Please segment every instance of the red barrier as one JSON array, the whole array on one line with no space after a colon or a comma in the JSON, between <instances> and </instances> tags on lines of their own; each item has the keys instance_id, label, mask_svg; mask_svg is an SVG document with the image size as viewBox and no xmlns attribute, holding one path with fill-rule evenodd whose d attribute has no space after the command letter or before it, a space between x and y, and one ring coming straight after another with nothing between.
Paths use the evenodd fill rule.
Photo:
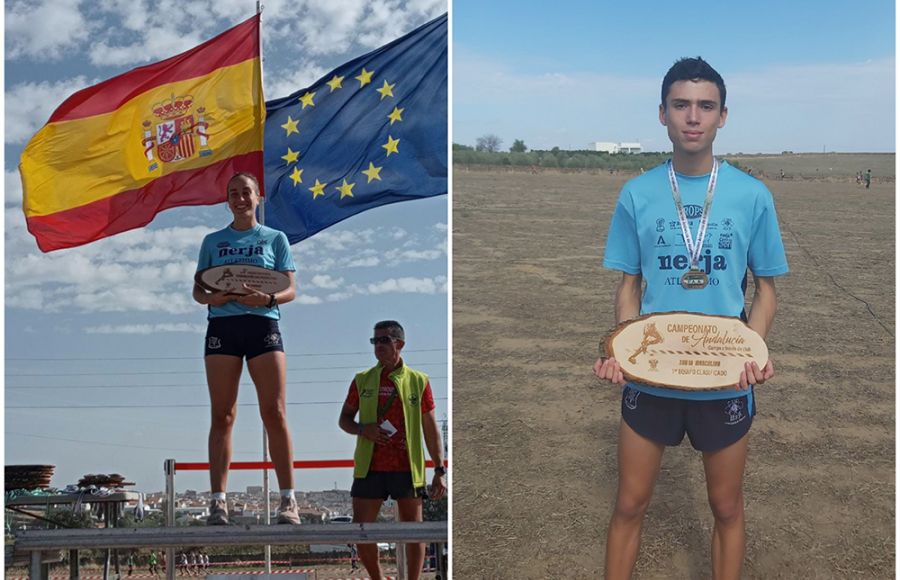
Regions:
<instances>
[{"instance_id":1,"label":"red barrier","mask_svg":"<svg viewBox=\"0 0 900 580\"><path fill-rule=\"evenodd\" d=\"M337 468L351 468L355 466L353 460L306 460L302 461L294 461L292 466L296 469ZM272 462L255 461L257 462L232 462L229 467L230 470L274 469L274 466ZM175 462L175 470L190 471L205 471L209 469L209 462ZM430 468L434 466L432 460L426 460L426 467ZM449 465L446 461L444 465Z\"/></svg>"}]
</instances>

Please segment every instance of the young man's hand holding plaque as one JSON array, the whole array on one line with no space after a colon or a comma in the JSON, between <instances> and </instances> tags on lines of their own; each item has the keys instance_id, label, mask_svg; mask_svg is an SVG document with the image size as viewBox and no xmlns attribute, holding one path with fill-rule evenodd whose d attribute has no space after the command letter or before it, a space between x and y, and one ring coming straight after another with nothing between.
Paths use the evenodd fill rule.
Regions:
<instances>
[{"instance_id":1,"label":"young man's hand holding plaque","mask_svg":"<svg viewBox=\"0 0 900 580\"><path fill-rule=\"evenodd\" d=\"M733 388L739 384L746 363L754 362L763 370L768 360L768 350L763 338L739 318L707 315L685 312L671 312L645 315L622 324L608 334L601 346L601 353L617 361L626 380L659 387L683 390L716 390Z\"/></svg>"}]
</instances>

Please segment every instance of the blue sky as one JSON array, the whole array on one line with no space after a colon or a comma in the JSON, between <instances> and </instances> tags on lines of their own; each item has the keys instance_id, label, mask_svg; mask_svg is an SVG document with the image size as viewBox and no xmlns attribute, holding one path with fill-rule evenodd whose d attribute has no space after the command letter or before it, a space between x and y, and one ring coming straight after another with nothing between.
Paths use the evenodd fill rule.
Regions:
<instances>
[{"instance_id":1,"label":"blue sky","mask_svg":"<svg viewBox=\"0 0 900 580\"><path fill-rule=\"evenodd\" d=\"M171 2L34 0L5 2L5 386L5 463L56 464L53 484L62 487L89 473L121 473L142 492L164 489L163 460L205 461L209 408L201 355L206 312L190 296L199 245L205 234L228 225L231 216L224 205L166 210L149 226L74 249L41 254L24 227L17 162L26 142L46 121L53 109L74 91L146 63L167 58L192 47L253 15L255 3L249 0ZM375 363L368 340L377 319L400 319L407 331L406 361L431 375L439 419L448 416L448 339L447 196L380 207L352 218L292 247L298 270L298 299L282 308L282 326L288 357L288 415L297 459L351 459L355 440L337 429L337 416L354 373ZM444 0L296 2L266 1L263 14L264 83L266 99L279 98L309 85L338 65L390 41L446 11ZM234 460L259 460L262 432L253 387L245 371L239 398ZM349 470L297 472L298 490L348 489L353 477ZM209 489L206 473L186 472L177 476L177 489ZM260 473L233 472L228 485L231 491L262 483Z\"/></svg>"},{"instance_id":2,"label":"blue sky","mask_svg":"<svg viewBox=\"0 0 900 580\"><path fill-rule=\"evenodd\" d=\"M877 0L851 2L828 0L729 2L710 4L674 4L670 2L565 2L552 5L534 0L485 2L458 0L453 2L453 142L474 145L476 138L490 132L502 138L504 149L520 138L531 148L583 149L593 141L638 141L649 151L671 150L657 116L661 79L676 58L701 55L726 79L729 119L716 141L718 152L844 151L849 152L883 152L895 150L895 84L894 3Z\"/></svg>"}]
</instances>

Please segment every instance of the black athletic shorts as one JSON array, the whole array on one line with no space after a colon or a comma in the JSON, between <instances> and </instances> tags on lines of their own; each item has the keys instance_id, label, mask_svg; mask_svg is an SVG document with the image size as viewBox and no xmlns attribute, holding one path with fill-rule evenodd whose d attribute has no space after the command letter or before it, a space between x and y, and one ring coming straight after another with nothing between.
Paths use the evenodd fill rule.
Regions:
<instances>
[{"instance_id":1,"label":"black athletic shorts","mask_svg":"<svg viewBox=\"0 0 900 580\"><path fill-rule=\"evenodd\" d=\"M262 354L275 351L284 351L282 339L277 320L270 318L254 315L240 315L211 318L209 322L205 342L205 355L214 355L218 354L235 356L250 359Z\"/></svg>"},{"instance_id":2,"label":"black athletic shorts","mask_svg":"<svg viewBox=\"0 0 900 580\"><path fill-rule=\"evenodd\" d=\"M701 451L716 451L735 443L749 431L756 409L756 403L752 388L746 394L733 398L713 400L689 400L654 396L629 387L624 387L621 406L622 416L626 423L639 434L658 443L670 446L679 446L686 432L694 449Z\"/></svg>"},{"instance_id":3,"label":"black athletic shorts","mask_svg":"<svg viewBox=\"0 0 900 580\"><path fill-rule=\"evenodd\" d=\"M351 497L371 499L386 499L390 496L393 500L419 498L424 497L426 492L425 487L413 488L411 472L370 471L365 478L355 478L351 488Z\"/></svg>"}]
</instances>

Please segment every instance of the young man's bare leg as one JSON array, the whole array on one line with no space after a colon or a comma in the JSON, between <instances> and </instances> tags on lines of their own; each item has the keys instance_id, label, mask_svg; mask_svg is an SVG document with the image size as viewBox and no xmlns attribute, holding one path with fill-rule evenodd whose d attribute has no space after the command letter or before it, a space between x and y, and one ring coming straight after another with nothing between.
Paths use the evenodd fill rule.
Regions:
<instances>
[{"instance_id":1,"label":"young man's bare leg","mask_svg":"<svg viewBox=\"0 0 900 580\"><path fill-rule=\"evenodd\" d=\"M406 543L405 550L407 561L407 578L410 580L419 580L422 571L425 555L425 543ZM418 498L397 499L398 510L401 521L408 522L420 522L423 518L423 511L422 500Z\"/></svg>"},{"instance_id":2,"label":"young man's bare leg","mask_svg":"<svg viewBox=\"0 0 900 580\"><path fill-rule=\"evenodd\" d=\"M664 446L637 434L623 419L620 424L618 448L618 487L615 507L607 535L605 574L606 580L626 580L630 578L638 554L642 522L651 498L656 481L659 473Z\"/></svg>"},{"instance_id":3,"label":"young man's bare leg","mask_svg":"<svg viewBox=\"0 0 900 580\"><path fill-rule=\"evenodd\" d=\"M703 459L707 482L708 499L715 521L713 532L711 553L713 572L713 580L736 580L740 578L745 552L745 525L743 495L743 477L747 453L748 435L744 435L741 439L726 448L712 452L704 452Z\"/></svg>"},{"instance_id":4,"label":"young man's bare leg","mask_svg":"<svg viewBox=\"0 0 900 580\"><path fill-rule=\"evenodd\" d=\"M370 523L376 521L379 512L383 503L383 499L376 499L352 497L353 515L353 523ZM359 557L372 580L382 580L383 577L379 562L378 546L374 543L356 544Z\"/></svg>"}]
</instances>

